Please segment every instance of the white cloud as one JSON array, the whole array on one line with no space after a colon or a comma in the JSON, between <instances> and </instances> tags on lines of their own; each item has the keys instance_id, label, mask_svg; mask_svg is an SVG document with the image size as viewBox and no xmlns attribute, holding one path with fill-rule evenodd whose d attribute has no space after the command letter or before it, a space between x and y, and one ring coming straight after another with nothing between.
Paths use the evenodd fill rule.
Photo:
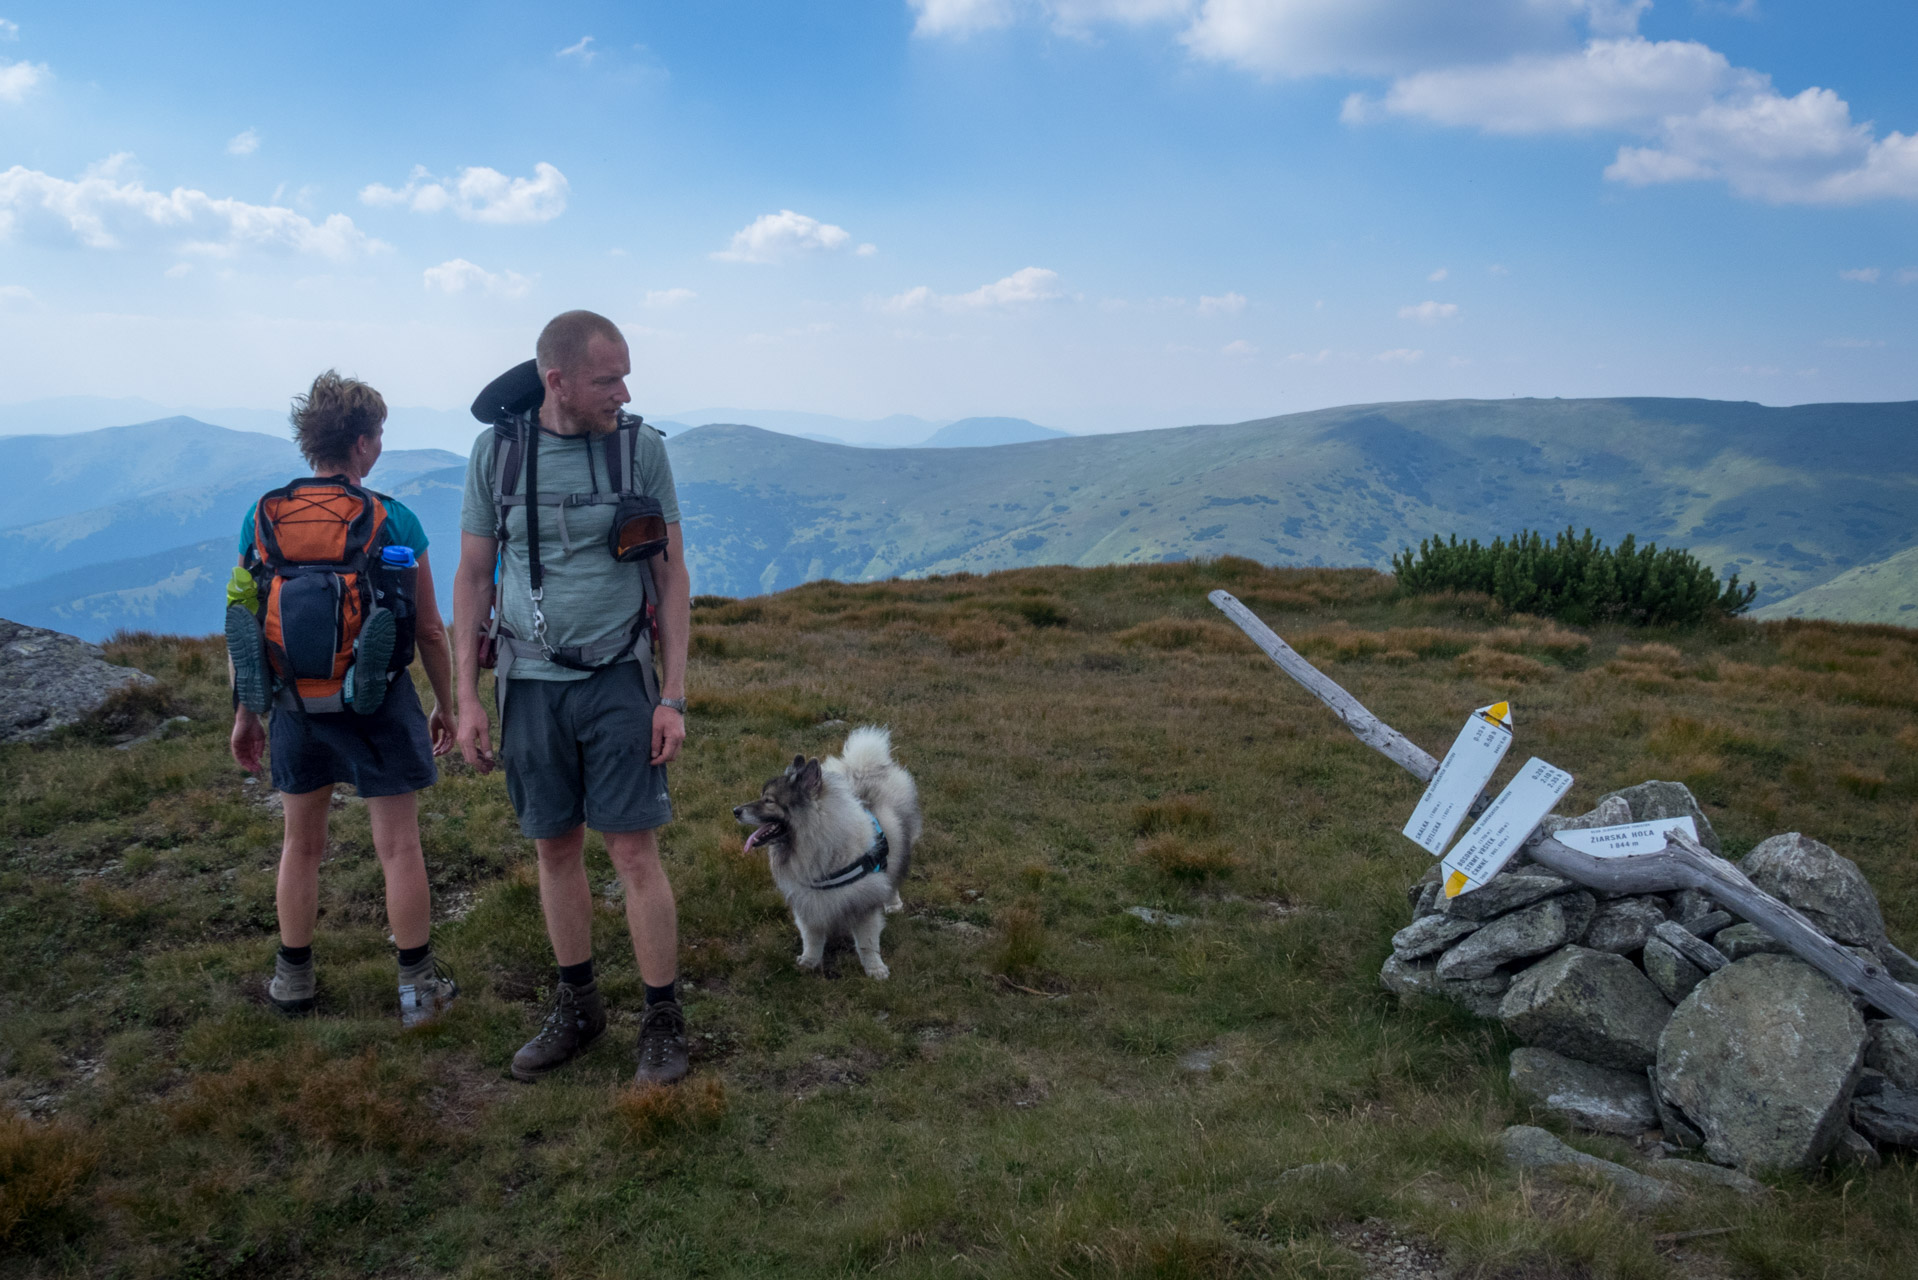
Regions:
<instances>
[{"instance_id":1,"label":"white cloud","mask_svg":"<svg viewBox=\"0 0 1918 1280\"><path fill-rule=\"evenodd\" d=\"M850 233L838 226L824 223L790 210L782 210L776 214L761 215L745 228L734 234L729 248L712 254L716 260L751 263L775 263L800 254L841 249L851 241Z\"/></svg>"},{"instance_id":2,"label":"white cloud","mask_svg":"<svg viewBox=\"0 0 1918 1280\"><path fill-rule=\"evenodd\" d=\"M671 289L646 291L642 304L649 309L662 309L671 308L692 300L698 296L695 291L680 286Z\"/></svg>"},{"instance_id":3,"label":"white cloud","mask_svg":"<svg viewBox=\"0 0 1918 1280\"><path fill-rule=\"evenodd\" d=\"M44 63L12 62L0 60L0 102L21 103L29 93L51 77L50 68Z\"/></svg>"},{"instance_id":4,"label":"white cloud","mask_svg":"<svg viewBox=\"0 0 1918 1280\"><path fill-rule=\"evenodd\" d=\"M598 56L598 52L590 47L594 41L594 36L586 35L574 44L558 51L555 56L560 57L576 57L584 64L589 64Z\"/></svg>"},{"instance_id":5,"label":"white cloud","mask_svg":"<svg viewBox=\"0 0 1918 1280\"><path fill-rule=\"evenodd\" d=\"M15 40L19 38L20 29L18 23L0 17L0 39Z\"/></svg>"},{"instance_id":6,"label":"white cloud","mask_svg":"<svg viewBox=\"0 0 1918 1280\"><path fill-rule=\"evenodd\" d=\"M1258 348L1247 340L1239 339L1226 344L1222 349L1222 354L1238 357L1248 357L1257 354Z\"/></svg>"},{"instance_id":7,"label":"white cloud","mask_svg":"<svg viewBox=\"0 0 1918 1280\"><path fill-rule=\"evenodd\" d=\"M876 255L878 251L876 245L871 243L861 243L855 251L856 255L862 257L868 257Z\"/></svg>"},{"instance_id":8,"label":"white cloud","mask_svg":"<svg viewBox=\"0 0 1918 1280\"><path fill-rule=\"evenodd\" d=\"M35 300L35 294L26 286L16 284L0 285L0 301L11 302L30 302Z\"/></svg>"},{"instance_id":9,"label":"white cloud","mask_svg":"<svg viewBox=\"0 0 1918 1280\"><path fill-rule=\"evenodd\" d=\"M1877 282L1881 275L1880 269L1876 267L1858 268L1840 270L1838 274L1840 279L1867 284Z\"/></svg>"},{"instance_id":10,"label":"white cloud","mask_svg":"<svg viewBox=\"0 0 1918 1280\"><path fill-rule=\"evenodd\" d=\"M231 138L226 145L227 153L236 156L247 156L256 152L260 144L260 136L256 129L249 128Z\"/></svg>"},{"instance_id":11,"label":"white cloud","mask_svg":"<svg viewBox=\"0 0 1918 1280\"><path fill-rule=\"evenodd\" d=\"M193 272L193 263L181 262L168 267L162 274L169 279L182 279Z\"/></svg>"},{"instance_id":12,"label":"white cloud","mask_svg":"<svg viewBox=\"0 0 1918 1280\"><path fill-rule=\"evenodd\" d=\"M1219 296L1201 295L1197 309L1201 315L1222 314L1237 314L1243 311L1249 303L1246 297L1235 292L1228 292Z\"/></svg>"},{"instance_id":13,"label":"white cloud","mask_svg":"<svg viewBox=\"0 0 1918 1280\"><path fill-rule=\"evenodd\" d=\"M965 294L939 296L927 286L919 286L879 303L881 310L891 313L901 313L932 307L951 312L1005 309L1062 297L1057 273L1046 268L1026 267L1006 277Z\"/></svg>"},{"instance_id":14,"label":"white cloud","mask_svg":"<svg viewBox=\"0 0 1918 1280\"><path fill-rule=\"evenodd\" d=\"M1391 364L1410 364L1419 362L1425 354L1422 349L1397 348L1381 352L1372 358L1375 362Z\"/></svg>"},{"instance_id":15,"label":"white cloud","mask_svg":"<svg viewBox=\"0 0 1918 1280\"><path fill-rule=\"evenodd\" d=\"M913 34L923 36L966 36L976 32L1010 25L1017 15L1015 5L1009 0L909 0L910 6L918 15Z\"/></svg>"},{"instance_id":16,"label":"white cloud","mask_svg":"<svg viewBox=\"0 0 1918 1280\"><path fill-rule=\"evenodd\" d=\"M167 193L149 189L138 179L124 176L132 157L122 153L89 168L78 180L66 180L18 165L0 173L0 238L19 233L54 241L75 241L91 249L120 249L143 243L164 242L191 253L225 257L248 248L289 251L343 262L389 247L361 232L345 214L332 214L317 224L294 210L276 205L257 205L180 186Z\"/></svg>"},{"instance_id":17,"label":"white cloud","mask_svg":"<svg viewBox=\"0 0 1918 1280\"><path fill-rule=\"evenodd\" d=\"M526 224L550 221L564 213L570 188L566 178L553 164L538 162L532 178L513 178L486 166L464 168L455 180L437 178L423 166L415 166L405 187L395 189L373 182L360 191L361 202L373 206L405 206L418 213L429 214L450 210L462 220L498 224Z\"/></svg>"},{"instance_id":18,"label":"white cloud","mask_svg":"<svg viewBox=\"0 0 1918 1280\"><path fill-rule=\"evenodd\" d=\"M1582 22L1603 35L1633 29L1638 5L1566 0L1476 0L1468 4L1434 3L1430 0L1203 0L1180 39L1194 55L1268 76L1306 76L1344 73L1387 75L1455 62L1487 60L1562 46Z\"/></svg>"},{"instance_id":19,"label":"white cloud","mask_svg":"<svg viewBox=\"0 0 1918 1280\"><path fill-rule=\"evenodd\" d=\"M1329 348L1314 353L1296 352L1288 354L1285 358L1288 362L1322 365L1328 362L1335 353Z\"/></svg>"},{"instance_id":20,"label":"white cloud","mask_svg":"<svg viewBox=\"0 0 1918 1280\"><path fill-rule=\"evenodd\" d=\"M1403 306L1397 312L1399 319L1409 319L1427 324L1431 324L1457 317L1461 308L1456 304L1428 300L1418 304Z\"/></svg>"},{"instance_id":21,"label":"white cloud","mask_svg":"<svg viewBox=\"0 0 1918 1280\"><path fill-rule=\"evenodd\" d=\"M1455 127L1474 127L1490 133L1522 134L1650 126L1669 114L1699 110L1728 85L1751 82L1754 73L1736 71L1722 54L1694 41L1653 42L1635 37L1589 42L1582 51L1559 55L1524 55L1504 62L1420 71L1395 80L1381 100L1354 93L1346 99L1341 116L1354 125L1389 116L1416 117Z\"/></svg>"},{"instance_id":22,"label":"white cloud","mask_svg":"<svg viewBox=\"0 0 1918 1280\"><path fill-rule=\"evenodd\" d=\"M1430 273L1427 278L1428 282L1441 282L1445 280L1449 277L1449 269L1442 267Z\"/></svg>"},{"instance_id":23,"label":"white cloud","mask_svg":"<svg viewBox=\"0 0 1918 1280\"><path fill-rule=\"evenodd\" d=\"M1894 278L1898 284L1903 285L1918 284L1918 268L1909 267L1898 270Z\"/></svg>"},{"instance_id":24,"label":"white cloud","mask_svg":"<svg viewBox=\"0 0 1918 1280\"><path fill-rule=\"evenodd\" d=\"M1511 270L1502 264L1495 263L1488 266L1487 270L1489 274L1496 276L1508 276Z\"/></svg>"},{"instance_id":25,"label":"white cloud","mask_svg":"<svg viewBox=\"0 0 1918 1280\"><path fill-rule=\"evenodd\" d=\"M437 290L450 295L462 293L471 287L489 294L510 298L522 297L532 288L533 280L510 270L496 275L463 258L457 258L423 271L423 285L430 290Z\"/></svg>"}]
</instances>

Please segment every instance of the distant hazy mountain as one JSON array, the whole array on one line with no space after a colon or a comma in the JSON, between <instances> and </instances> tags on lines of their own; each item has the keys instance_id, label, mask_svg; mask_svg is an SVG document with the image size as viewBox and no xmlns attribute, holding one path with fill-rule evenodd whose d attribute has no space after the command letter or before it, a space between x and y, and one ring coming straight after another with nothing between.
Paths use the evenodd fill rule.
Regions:
<instances>
[{"instance_id":1,"label":"distant hazy mountain","mask_svg":"<svg viewBox=\"0 0 1918 1280\"><path fill-rule=\"evenodd\" d=\"M852 448L744 426L698 426L670 440L696 591L745 596L823 577L852 580L1053 563L1089 565L1239 554L1271 563L1387 566L1393 552L1433 534L1488 539L1520 529L1591 528L1609 541L1628 534L1690 549L1722 573L1739 572L1779 611L1910 619L1918 597L1918 403L1773 408L1740 403L1647 400L1451 401L1349 407L1249 422L953 450ZM226 458L247 447L204 424L165 423L62 440L69 451L47 451L45 441L0 441L0 464L51 516L1 534L0 615L98 638L121 626L212 631L233 553L231 524L264 484L243 472L216 478L180 459L183 441L216 440ZM374 483L414 507L426 528L443 599L456 563L464 463L451 453L390 454ZM260 437L255 461L279 484L286 442ZM97 473L75 478L75 457ZM113 501L77 507L105 492Z\"/></svg>"},{"instance_id":2,"label":"distant hazy mountain","mask_svg":"<svg viewBox=\"0 0 1918 1280\"><path fill-rule=\"evenodd\" d=\"M1918 626L1918 545L1883 560L1850 569L1834 578L1752 612L1757 617L1772 619L1799 617L1885 623L1909 627Z\"/></svg>"},{"instance_id":3,"label":"distant hazy mountain","mask_svg":"<svg viewBox=\"0 0 1918 1280\"><path fill-rule=\"evenodd\" d=\"M1065 437L1069 433L1041 426L1023 419L1003 417L975 417L959 420L941 428L924 441L922 447L940 448L955 447L985 447Z\"/></svg>"},{"instance_id":4,"label":"distant hazy mountain","mask_svg":"<svg viewBox=\"0 0 1918 1280\"><path fill-rule=\"evenodd\" d=\"M919 443L945 423L899 414L873 420L854 420L823 414L777 410L754 410L735 408L710 408L661 415L689 427L719 424L751 425L772 432L865 447L905 447Z\"/></svg>"},{"instance_id":5,"label":"distant hazy mountain","mask_svg":"<svg viewBox=\"0 0 1918 1280\"><path fill-rule=\"evenodd\" d=\"M141 398L71 396L0 405L0 437L25 434L63 435L181 416L232 430L290 438L288 418L289 405L276 408L167 406ZM390 406L386 427L388 441L411 447L444 447L465 455L480 427L465 409L445 410L411 406Z\"/></svg>"},{"instance_id":6,"label":"distant hazy mountain","mask_svg":"<svg viewBox=\"0 0 1918 1280\"><path fill-rule=\"evenodd\" d=\"M298 452L290 439L230 430L182 416L72 435L28 435L0 438L0 475L15 478L0 509L0 525L19 526L180 489L216 489L302 469Z\"/></svg>"}]
</instances>

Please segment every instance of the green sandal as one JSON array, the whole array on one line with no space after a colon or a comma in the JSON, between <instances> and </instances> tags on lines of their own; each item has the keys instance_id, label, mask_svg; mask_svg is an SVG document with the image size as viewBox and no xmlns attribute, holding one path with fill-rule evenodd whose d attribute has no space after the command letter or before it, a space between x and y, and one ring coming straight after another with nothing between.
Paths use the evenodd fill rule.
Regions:
<instances>
[{"instance_id":1,"label":"green sandal","mask_svg":"<svg viewBox=\"0 0 1918 1280\"><path fill-rule=\"evenodd\" d=\"M376 607L367 618L355 643L356 659L347 677L351 682L351 707L358 714L371 715L382 705L388 686L388 669L396 642L396 620L392 611Z\"/></svg>"},{"instance_id":2,"label":"green sandal","mask_svg":"<svg viewBox=\"0 0 1918 1280\"><path fill-rule=\"evenodd\" d=\"M233 671L234 686L239 704L256 714L264 714L269 707L272 695L272 677L267 661L262 630L258 619L240 604L229 604L225 618L225 636Z\"/></svg>"}]
</instances>

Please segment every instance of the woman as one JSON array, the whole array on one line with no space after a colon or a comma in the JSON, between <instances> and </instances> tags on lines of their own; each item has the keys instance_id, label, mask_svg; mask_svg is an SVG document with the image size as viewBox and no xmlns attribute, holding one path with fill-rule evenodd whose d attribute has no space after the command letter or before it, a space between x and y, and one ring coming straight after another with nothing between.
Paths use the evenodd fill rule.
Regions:
<instances>
[{"instance_id":1,"label":"woman","mask_svg":"<svg viewBox=\"0 0 1918 1280\"><path fill-rule=\"evenodd\" d=\"M396 672L371 714L355 710L314 711L299 697L280 696L273 707L270 735L272 783L283 794L285 830L276 894L281 943L269 989L271 1001L285 1013L307 1013L315 1004L316 980L311 952L317 909L319 866L326 848L329 806L336 783L351 783L368 806L374 844L384 872L388 918L398 954L402 1025L413 1026L442 1013L457 995L457 985L430 952L430 896L418 828L417 792L438 780L433 758L450 750L455 740L449 646L435 599L425 534L413 513L395 499L377 495L385 510L385 544L409 549L418 562L414 640L435 696L436 708L427 717L407 671ZM295 439L316 477L339 478L359 487L381 456L386 405L376 389L328 370L292 403ZM269 735L261 715L237 705L230 745L235 761L250 773L258 773ZM241 566L254 565L256 503L247 513L240 537ZM265 688L267 675L256 670L240 674L240 689L248 678ZM388 553L388 563L408 558L396 548Z\"/></svg>"}]
</instances>

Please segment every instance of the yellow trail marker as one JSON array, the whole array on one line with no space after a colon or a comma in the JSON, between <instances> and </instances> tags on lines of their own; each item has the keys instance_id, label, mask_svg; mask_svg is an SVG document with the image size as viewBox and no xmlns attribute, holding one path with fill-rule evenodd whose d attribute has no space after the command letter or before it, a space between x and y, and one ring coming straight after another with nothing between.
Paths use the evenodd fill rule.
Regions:
<instances>
[{"instance_id":1,"label":"yellow trail marker","mask_svg":"<svg viewBox=\"0 0 1918 1280\"><path fill-rule=\"evenodd\" d=\"M1513 741L1513 723L1510 702L1502 701L1474 710L1437 769L1402 833L1435 857L1443 852Z\"/></svg>"}]
</instances>

